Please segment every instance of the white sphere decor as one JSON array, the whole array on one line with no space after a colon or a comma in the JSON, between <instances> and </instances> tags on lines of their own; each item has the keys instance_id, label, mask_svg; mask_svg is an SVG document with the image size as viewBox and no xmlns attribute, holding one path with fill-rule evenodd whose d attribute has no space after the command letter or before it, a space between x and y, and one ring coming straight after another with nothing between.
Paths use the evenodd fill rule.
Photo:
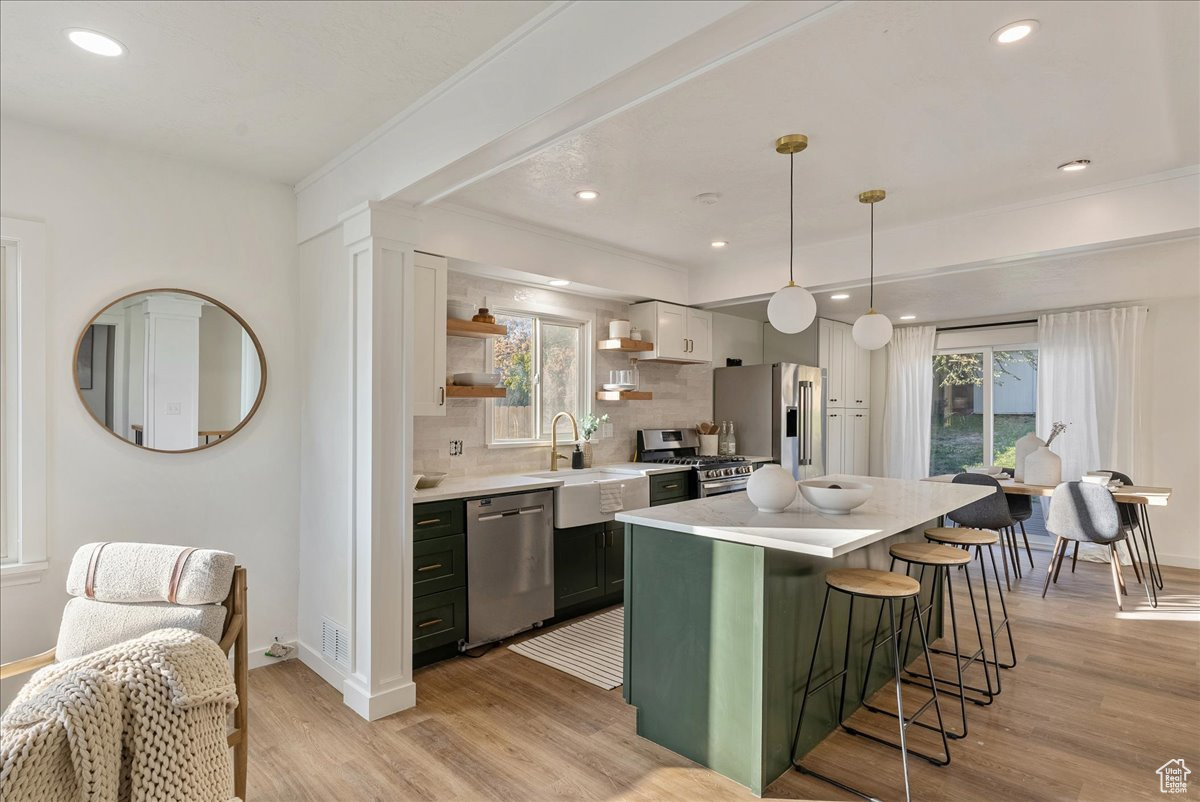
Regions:
<instances>
[{"instance_id":1,"label":"white sphere decor","mask_svg":"<svg viewBox=\"0 0 1200 802\"><path fill-rule=\"evenodd\" d=\"M774 294L769 301L767 312L769 321L774 328L783 333L790 334L798 333L808 328L816 317L816 303L811 293L804 288L793 283L789 283Z\"/></svg>"},{"instance_id":2,"label":"white sphere decor","mask_svg":"<svg viewBox=\"0 0 1200 802\"><path fill-rule=\"evenodd\" d=\"M854 342L864 349L871 350L876 350L886 345L892 337L893 327L889 318L872 310L858 318L853 326L852 335Z\"/></svg>"},{"instance_id":3,"label":"white sphere decor","mask_svg":"<svg viewBox=\"0 0 1200 802\"><path fill-rule=\"evenodd\" d=\"M767 464L752 473L748 481L746 491L749 499L762 513L780 513L795 500L798 490L796 482L790 473L778 464Z\"/></svg>"}]
</instances>

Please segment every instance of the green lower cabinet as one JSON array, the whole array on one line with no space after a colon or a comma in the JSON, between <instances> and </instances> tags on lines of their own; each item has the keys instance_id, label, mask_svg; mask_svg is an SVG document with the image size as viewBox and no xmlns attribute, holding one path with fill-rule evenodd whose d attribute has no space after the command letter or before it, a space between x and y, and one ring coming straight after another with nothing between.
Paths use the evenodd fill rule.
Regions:
<instances>
[{"instance_id":1,"label":"green lower cabinet","mask_svg":"<svg viewBox=\"0 0 1200 802\"><path fill-rule=\"evenodd\" d=\"M604 596L622 597L624 588L624 559L625 549L624 524L614 521L605 525L604 569Z\"/></svg>"},{"instance_id":2,"label":"green lower cabinet","mask_svg":"<svg viewBox=\"0 0 1200 802\"><path fill-rule=\"evenodd\" d=\"M554 530L554 577L556 614L563 610L585 602L593 601L605 595L604 580L604 528L601 523Z\"/></svg>"},{"instance_id":3,"label":"green lower cabinet","mask_svg":"<svg viewBox=\"0 0 1200 802\"><path fill-rule=\"evenodd\" d=\"M466 616L467 604L465 587L413 598L413 652L417 653L438 647L453 644L466 637Z\"/></svg>"}]
</instances>

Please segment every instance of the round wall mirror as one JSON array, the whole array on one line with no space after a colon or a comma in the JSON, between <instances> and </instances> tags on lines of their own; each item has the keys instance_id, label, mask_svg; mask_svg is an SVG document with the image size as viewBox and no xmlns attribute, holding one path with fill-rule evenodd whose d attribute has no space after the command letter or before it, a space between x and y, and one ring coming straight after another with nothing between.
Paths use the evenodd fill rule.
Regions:
<instances>
[{"instance_id":1,"label":"round wall mirror","mask_svg":"<svg viewBox=\"0 0 1200 802\"><path fill-rule=\"evenodd\" d=\"M155 451L182 452L205 448L224 441L241 429L257 410L265 390L267 367L261 344L244 320L221 302L199 293L176 289L153 289L124 296L109 304L85 325L76 344L73 372L80 400L95 420L114 435L134 445Z\"/></svg>"}]
</instances>

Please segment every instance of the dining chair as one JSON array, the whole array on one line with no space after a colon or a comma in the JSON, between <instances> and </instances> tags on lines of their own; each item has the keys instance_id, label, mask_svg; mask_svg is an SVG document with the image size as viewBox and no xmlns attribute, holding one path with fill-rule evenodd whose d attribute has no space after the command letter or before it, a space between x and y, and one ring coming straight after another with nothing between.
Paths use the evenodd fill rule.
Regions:
<instances>
[{"instance_id":1,"label":"dining chair","mask_svg":"<svg viewBox=\"0 0 1200 802\"><path fill-rule=\"evenodd\" d=\"M1005 568L1006 586L1011 590L1009 565L1013 566L1013 574L1018 578L1022 575L1017 550L1013 521L1006 496L998 481L984 474L960 473L953 478L952 483L979 485L993 488L993 494L956 510L946 515L953 521L962 526L979 529L996 531L1004 541L1003 555L1009 559L1001 561Z\"/></svg>"},{"instance_id":2,"label":"dining chair","mask_svg":"<svg viewBox=\"0 0 1200 802\"><path fill-rule=\"evenodd\" d=\"M1006 494L1006 499L1012 519L1015 525L1019 526L1024 543L1031 569L1035 567L1031 548L1025 528L1024 522L1033 517L1032 497L1019 494Z\"/></svg>"},{"instance_id":3,"label":"dining chair","mask_svg":"<svg viewBox=\"0 0 1200 802\"><path fill-rule=\"evenodd\" d=\"M1118 609L1123 609L1122 595L1127 595L1116 545L1124 541L1133 559L1134 553L1128 541L1130 534L1123 525L1117 503L1108 487L1079 481L1060 483L1052 494L1046 528L1056 538L1042 593L1044 599L1052 580L1056 581L1069 543L1093 543L1109 547L1112 578ZM1146 583L1147 600L1151 596L1149 583Z\"/></svg>"}]
</instances>

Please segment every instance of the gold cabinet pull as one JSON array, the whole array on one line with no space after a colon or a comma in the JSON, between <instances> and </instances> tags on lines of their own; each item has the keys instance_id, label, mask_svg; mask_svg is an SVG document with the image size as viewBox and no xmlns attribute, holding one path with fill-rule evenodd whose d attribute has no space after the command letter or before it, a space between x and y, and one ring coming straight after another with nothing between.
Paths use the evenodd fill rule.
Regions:
<instances>
[{"instance_id":1,"label":"gold cabinet pull","mask_svg":"<svg viewBox=\"0 0 1200 802\"><path fill-rule=\"evenodd\" d=\"M423 628L436 625L442 623L444 619L436 618L419 624L417 628Z\"/></svg>"},{"instance_id":2,"label":"gold cabinet pull","mask_svg":"<svg viewBox=\"0 0 1200 802\"><path fill-rule=\"evenodd\" d=\"M677 483L673 484L665 485L664 484L663 489L667 490L680 488L678 487L681 486Z\"/></svg>"},{"instance_id":3,"label":"gold cabinet pull","mask_svg":"<svg viewBox=\"0 0 1200 802\"><path fill-rule=\"evenodd\" d=\"M426 526L441 523L441 518L436 518L434 519L429 519L420 521L415 525L420 526Z\"/></svg>"},{"instance_id":4,"label":"gold cabinet pull","mask_svg":"<svg viewBox=\"0 0 1200 802\"><path fill-rule=\"evenodd\" d=\"M442 563L435 563L431 564L417 568L417 572L422 572L434 570L444 567Z\"/></svg>"}]
</instances>

